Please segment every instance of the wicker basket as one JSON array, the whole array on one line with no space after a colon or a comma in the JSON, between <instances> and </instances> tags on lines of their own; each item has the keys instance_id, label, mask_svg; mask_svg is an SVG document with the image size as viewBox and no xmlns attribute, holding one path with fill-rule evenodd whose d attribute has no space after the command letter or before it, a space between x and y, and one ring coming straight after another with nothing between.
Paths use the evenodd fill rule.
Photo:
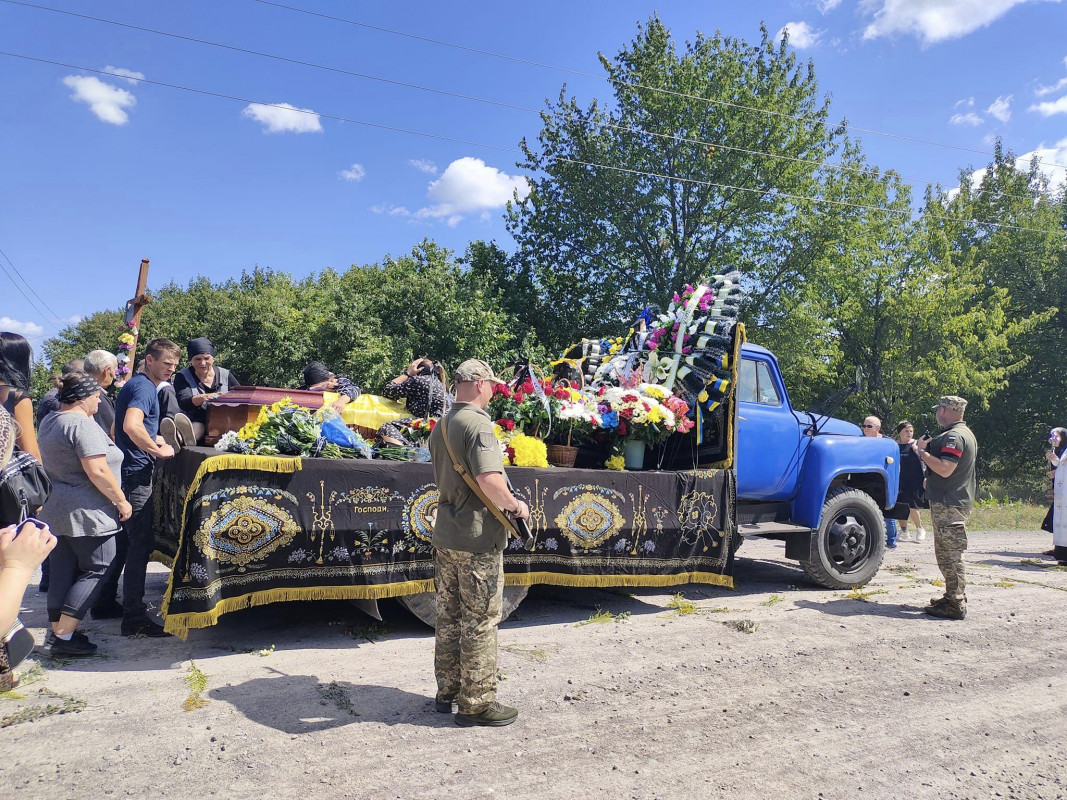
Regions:
<instances>
[{"instance_id":1,"label":"wicker basket","mask_svg":"<svg viewBox=\"0 0 1067 800\"><path fill-rule=\"evenodd\" d=\"M577 447L565 445L551 444L546 446L547 452L547 461L554 466L570 468L574 466L578 451Z\"/></svg>"}]
</instances>

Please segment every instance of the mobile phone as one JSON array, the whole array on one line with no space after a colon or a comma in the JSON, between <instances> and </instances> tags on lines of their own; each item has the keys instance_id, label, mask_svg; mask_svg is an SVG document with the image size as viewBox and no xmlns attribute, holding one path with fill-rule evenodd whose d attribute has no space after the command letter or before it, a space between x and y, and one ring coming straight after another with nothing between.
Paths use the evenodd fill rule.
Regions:
<instances>
[{"instance_id":1,"label":"mobile phone","mask_svg":"<svg viewBox=\"0 0 1067 800\"><path fill-rule=\"evenodd\" d=\"M48 524L36 518L30 517L17 524L14 538L17 538L27 524L32 523L41 528L48 530Z\"/></svg>"}]
</instances>

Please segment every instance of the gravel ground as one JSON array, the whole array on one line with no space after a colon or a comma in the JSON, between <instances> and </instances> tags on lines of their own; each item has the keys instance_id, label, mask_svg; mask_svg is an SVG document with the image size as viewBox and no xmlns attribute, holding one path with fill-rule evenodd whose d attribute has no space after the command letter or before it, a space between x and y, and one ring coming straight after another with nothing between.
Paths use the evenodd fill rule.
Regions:
<instances>
[{"instance_id":1,"label":"gravel ground","mask_svg":"<svg viewBox=\"0 0 1067 800\"><path fill-rule=\"evenodd\" d=\"M736 591L706 586L624 591L535 589L500 632L500 699L521 708L519 722L503 729L463 729L433 709L432 634L393 602L381 603L385 621L379 624L342 602L279 604L226 615L215 628L192 632L188 641L121 638L117 622L87 622L83 628L100 646L101 655L81 662L23 664L24 686L0 698L0 786L16 788L15 798L200 797L247 798L551 798L575 795L596 798L1063 798L1067 796L1067 657L1063 627L1067 571L1036 555L1050 546L1048 535L1035 532L972 533L968 619L964 623L929 619L919 609L939 591L931 541L891 550L876 580L858 594L813 587L776 542L747 541L738 554ZM43 639L44 598L30 591L23 618ZM148 592L161 595L167 573L153 564Z\"/></svg>"}]
</instances>

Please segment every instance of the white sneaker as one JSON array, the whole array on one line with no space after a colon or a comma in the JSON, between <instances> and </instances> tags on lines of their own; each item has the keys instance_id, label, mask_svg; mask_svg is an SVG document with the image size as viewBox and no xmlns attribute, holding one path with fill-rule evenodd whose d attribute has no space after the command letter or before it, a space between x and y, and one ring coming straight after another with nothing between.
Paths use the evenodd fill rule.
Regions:
<instances>
[{"instance_id":1,"label":"white sneaker","mask_svg":"<svg viewBox=\"0 0 1067 800\"><path fill-rule=\"evenodd\" d=\"M924 527L920 526L918 529L915 541L920 542L925 541L927 533Z\"/></svg>"},{"instance_id":2,"label":"white sneaker","mask_svg":"<svg viewBox=\"0 0 1067 800\"><path fill-rule=\"evenodd\" d=\"M917 540L913 534L905 530L901 530L898 532L897 543L915 543Z\"/></svg>"}]
</instances>

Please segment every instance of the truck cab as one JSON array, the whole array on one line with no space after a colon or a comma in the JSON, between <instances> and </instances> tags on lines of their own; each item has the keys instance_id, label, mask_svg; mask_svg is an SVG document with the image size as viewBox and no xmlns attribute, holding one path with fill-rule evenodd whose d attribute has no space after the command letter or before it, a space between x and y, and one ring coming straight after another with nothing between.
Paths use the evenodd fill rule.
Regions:
<instances>
[{"instance_id":1,"label":"truck cab","mask_svg":"<svg viewBox=\"0 0 1067 800\"><path fill-rule=\"evenodd\" d=\"M737 366L737 447L736 451L738 543L743 537L762 536L786 541L786 556L798 560L812 580L830 588L848 588L866 584L880 568L885 548L885 516L894 516L899 480L899 446L890 438L865 438L856 424L793 409L776 357L768 349L745 342Z\"/></svg>"}]
</instances>

